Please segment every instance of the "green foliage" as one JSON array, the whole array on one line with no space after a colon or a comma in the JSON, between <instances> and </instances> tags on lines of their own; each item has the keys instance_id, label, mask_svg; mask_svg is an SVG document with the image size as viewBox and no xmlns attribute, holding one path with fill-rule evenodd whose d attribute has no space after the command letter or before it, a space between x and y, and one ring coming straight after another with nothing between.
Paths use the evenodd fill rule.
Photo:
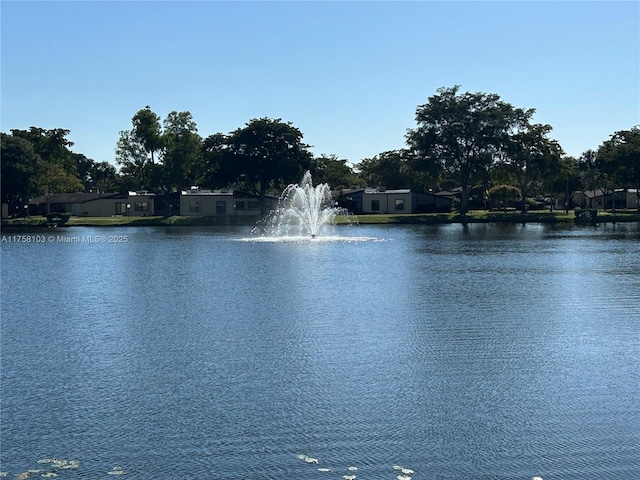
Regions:
<instances>
[{"instance_id":1,"label":"green foliage","mask_svg":"<svg viewBox=\"0 0 640 480\"><path fill-rule=\"evenodd\" d=\"M525 115L516 120L513 130L506 135L502 155L499 160L513 176L520 193L521 208L524 212L526 208L525 198L539 191L544 185L545 179L552 178L561 168L560 160L563 152L558 143L547 136L552 129L550 125L534 124L529 123L529 115Z\"/></svg>"},{"instance_id":2,"label":"green foliage","mask_svg":"<svg viewBox=\"0 0 640 480\"><path fill-rule=\"evenodd\" d=\"M2 195L2 202L10 204L10 211L14 211L29 200L31 192L36 190L36 174L42 161L40 157L34 150L33 146L27 139L1 133L1 154L0 171Z\"/></svg>"},{"instance_id":3,"label":"green foliage","mask_svg":"<svg viewBox=\"0 0 640 480\"><path fill-rule=\"evenodd\" d=\"M520 189L514 186L510 185L497 185L488 190L489 195L491 199L504 200L508 201L512 201L520 199L521 195Z\"/></svg>"},{"instance_id":4,"label":"green foliage","mask_svg":"<svg viewBox=\"0 0 640 480\"><path fill-rule=\"evenodd\" d=\"M404 150L395 150L383 152L371 158L366 158L356 165L360 177L370 186L384 185L390 188L409 188L411 183L412 174L408 162L409 152Z\"/></svg>"},{"instance_id":5,"label":"green foliage","mask_svg":"<svg viewBox=\"0 0 640 480\"><path fill-rule=\"evenodd\" d=\"M150 106L146 106L145 108L138 111L132 118L132 123L133 127L131 131L133 137L143 148L150 156L151 163L155 162L154 154L162 148L163 144L163 140L159 116L150 110Z\"/></svg>"},{"instance_id":6,"label":"green foliage","mask_svg":"<svg viewBox=\"0 0 640 480\"><path fill-rule=\"evenodd\" d=\"M490 167L505 146L509 132L517 122L531 117L534 111L518 109L503 101L495 94L459 92L459 85L449 88L440 88L434 96L429 97L428 102L418 107L416 113L416 121L419 126L407 132L407 142L416 159L415 164L422 165L422 170L444 174L448 174L457 181L462 190L461 214L465 214L469 209L469 198L471 189L478 184L486 183Z\"/></svg>"},{"instance_id":7,"label":"green foliage","mask_svg":"<svg viewBox=\"0 0 640 480\"><path fill-rule=\"evenodd\" d=\"M610 138L602 143L597 152L595 163L595 167L602 175L613 179L617 187L640 188L640 126L636 126L628 130L623 130L613 133Z\"/></svg>"},{"instance_id":8,"label":"green foliage","mask_svg":"<svg viewBox=\"0 0 640 480\"><path fill-rule=\"evenodd\" d=\"M164 130L162 136L164 149L162 162L163 170L163 186L166 191L179 191L194 182L197 176L197 171L201 153L201 139L197 132L196 124L190 112L183 112L171 111L163 122Z\"/></svg>"},{"instance_id":9,"label":"green foliage","mask_svg":"<svg viewBox=\"0 0 640 480\"><path fill-rule=\"evenodd\" d=\"M488 190L489 197L494 208L507 208L513 203L521 199L522 194L520 189L511 185L496 185Z\"/></svg>"},{"instance_id":10,"label":"green foliage","mask_svg":"<svg viewBox=\"0 0 640 480\"><path fill-rule=\"evenodd\" d=\"M229 187L256 196L264 207L267 193L279 193L287 184L299 181L305 169L311 170L315 183L327 183L333 188L384 185L391 188L409 188L422 191L461 188L460 211L464 215L476 203L480 205L489 186L496 185L490 193L513 200L517 191L523 210L526 198L541 193L564 195L578 189L611 191L615 187L640 188L640 126L616 132L595 151L587 151L578 159L565 157L558 142L550 138L551 126L532 122L533 109L515 108L495 94L462 92L459 86L440 89L416 110L416 127L406 132L407 148L382 152L357 164L357 173L342 159L335 155L312 156L300 130L290 122L265 117L252 119L243 126L227 134L217 133L201 139L191 112L171 111L163 121L147 106L133 115L130 130L120 131L115 157L120 172L108 162L98 162L70 150L69 130L32 127L27 130L11 130L11 134L2 133L1 152L2 201L10 204L9 212L21 212L28 199L43 194L96 190L102 191L151 190L169 195L193 184L211 188Z\"/></svg>"},{"instance_id":11,"label":"green foliage","mask_svg":"<svg viewBox=\"0 0 640 480\"><path fill-rule=\"evenodd\" d=\"M359 178L347 164L347 160L343 159L339 159L336 155L329 155L323 154L319 157L313 159L313 163L310 169L313 179L315 185L326 183L333 189L347 188L362 183Z\"/></svg>"},{"instance_id":12,"label":"green foliage","mask_svg":"<svg viewBox=\"0 0 640 480\"><path fill-rule=\"evenodd\" d=\"M21 212L23 207L31 197L45 194L83 191L84 187L83 183L79 177L79 164L69 148L74 144L67 140L68 130L62 129L47 130L40 128L32 127L28 130L12 130L10 135L2 134L1 152L2 156L2 201L9 203L9 211L14 212ZM82 163L83 167L89 164L91 160L85 158Z\"/></svg>"},{"instance_id":13,"label":"green foliage","mask_svg":"<svg viewBox=\"0 0 640 480\"><path fill-rule=\"evenodd\" d=\"M240 189L255 196L260 201L262 212L266 214L266 193L271 189L281 190L285 185L299 181L305 170L311 167L312 157L307 145L302 142L303 133L289 122L285 123L280 119L265 118L251 119L244 127L231 132L225 139L224 145L218 148L220 170L225 172L226 178Z\"/></svg>"}]
</instances>

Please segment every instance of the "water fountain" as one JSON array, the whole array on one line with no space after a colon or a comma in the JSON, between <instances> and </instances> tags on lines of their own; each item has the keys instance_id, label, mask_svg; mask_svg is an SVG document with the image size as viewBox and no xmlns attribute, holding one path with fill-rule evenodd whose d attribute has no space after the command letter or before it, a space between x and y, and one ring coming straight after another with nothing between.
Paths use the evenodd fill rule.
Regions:
<instances>
[{"instance_id":1,"label":"water fountain","mask_svg":"<svg viewBox=\"0 0 640 480\"><path fill-rule=\"evenodd\" d=\"M314 239L320 235L325 227L333 224L336 216L347 213L345 209L337 207L333 201L329 185L325 183L313 186L311 174L307 170L300 184L292 184L286 187L282 193L280 199L279 207L271 218L271 233L277 237L298 237Z\"/></svg>"}]
</instances>

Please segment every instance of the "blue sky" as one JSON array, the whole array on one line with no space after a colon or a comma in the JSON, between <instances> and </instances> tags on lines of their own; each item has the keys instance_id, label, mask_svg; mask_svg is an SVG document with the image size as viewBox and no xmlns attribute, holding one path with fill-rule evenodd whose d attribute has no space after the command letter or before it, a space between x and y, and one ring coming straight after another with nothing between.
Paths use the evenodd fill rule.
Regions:
<instances>
[{"instance_id":1,"label":"blue sky","mask_svg":"<svg viewBox=\"0 0 640 480\"><path fill-rule=\"evenodd\" d=\"M113 161L119 131L131 128L131 116L148 104L163 120L170 111L191 111L201 136L231 132L256 117L282 118L300 129L314 154L333 154L354 164L382 152L405 147L405 130L415 127L415 110L441 87L460 85L462 91L495 93L516 107L536 109L535 121L553 125L552 137L559 141L567 154L576 156L608 139L611 133L640 124L640 1L434 2L212 2L92 2L31 2L1 1L1 131L33 127L69 129L72 150L98 161Z\"/></svg>"}]
</instances>

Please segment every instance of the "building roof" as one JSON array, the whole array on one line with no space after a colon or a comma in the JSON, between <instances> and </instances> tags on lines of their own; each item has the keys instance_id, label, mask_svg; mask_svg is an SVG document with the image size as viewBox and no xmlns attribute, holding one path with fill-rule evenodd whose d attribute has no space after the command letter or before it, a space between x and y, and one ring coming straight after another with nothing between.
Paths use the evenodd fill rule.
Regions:
<instances>
[{"instance_id":1,"label":"building roof","mask_svg":"<svg viewBox=\"0 0 640 480\"><path fill-rule=\"evenodd\" d=\"M147 192L128 192L128 194L118 193L84 193L81 192L77 193L61 193L50 195L42 195L34 198L29 201L29 204L36 205L40 204L65 203L69 204L82 203L104 199L127 199L138 196L154 196L155 194Z\"/></svg>"},{"instance_id":2,"label":"building roof","mask_svg":"<svg viewBox=\"0 0 640 480\"><path fill-rule=\"evenodd\" d=\"M196 186L192 186L190 189L181 191L181 196L220 196L222 195L227 196L235 194L232 190L217 190L201 189Z\"/></svg>"},{"instance_id":3,"label":"building roof","mask_svg":"<svg viewBox=\"0 0 640 480\"><path fill-rule=\"evenodd\" d=\"M86 201L93 200L109 194L91 193L57 193L59 194L47 195L42 195L34 198L29 201L29 204L56 203L82 203Z\"/></svg>"},{"instance_id":4,"label":"building roof","mask_svg":"<svg viewBox=\"0 0 640 480\"><path fill-rule=\"evenodd\" d=\"M593 190L581 192L588 198L592 198L599 197L612 194L611 190L606 192L604 190L600 189ZM617 188L619 189L614 189L613 193L627 192L631 194L636 194L638 189L623 189Z\"/></svg>"}]
</instances>

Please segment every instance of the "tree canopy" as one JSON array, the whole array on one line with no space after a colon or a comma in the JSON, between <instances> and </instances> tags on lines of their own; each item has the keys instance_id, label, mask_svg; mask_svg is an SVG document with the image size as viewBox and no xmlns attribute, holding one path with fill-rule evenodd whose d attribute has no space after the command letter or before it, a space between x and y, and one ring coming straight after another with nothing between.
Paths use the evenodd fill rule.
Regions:
<instances>
[{"instance_id":1,"label":"tree canopy","mask_svg":"<svg viewBox=\"0 0 640 480\"><path fill-rule=\"evenodd\" d=\"M228 182L256 197L260 203L262 212L266 213L266 194L271 188L281 191L284 186L299 180L312 163L312 155L307 144L302 142L303 133L290 122L265 117L251 120L244 126L230 133L219 147L219 155L220 171L224 173Z\"/></svg>"},{"instance_id":2,"label":"tree canopy","mask_svg":"<svg viewBox=\"0 0 640 480\"><path fill-rule=\"evenodd\" d=\"M469 195L472 188L481 183L488 183L488 170L504 149L509 140L509 134L519 122L527 122L535 111L516 108L500 99L497 94L477 93L460 93L460 86L448 88L441 88L416 110L417 127L408 131L406 138L409 146L416 158L416 167L422 165L424 170L439 170L455 179L462 190L461 213L466 213L469 208Z\"/></svg>"},{"instance_id":3,"label":"tree canopy","mask_svg":"<svg viewBox=\"0 0 640 480\"><path fill-rule=\"evenodd\" d=\"M19 212L28 199L38 195L66 192L148 190L160 193L169 206L170 196L191 185L239 190L258 199L265 214L267 193L279 193L287 184L296 182L310 169L316 183L328 183L333 189L382 185L392 188L409 188L424 192L458 188L461 193L460 213L466 213L475 200L487 199L489 191L511 198L518 191L521 208L525 208L525 199L540 194L564 196L577 189L612 191L616 188L640 188L640 126L615 132L595 150L587 150L578 159L566 156L558 142L551 137L552 126L533 122L534 109L517 108L491 93L462 92L459 85L439 89L415 110L416 126L406 131L406 148L381 152L373 157L360 159L354 164L333 154L324 154L314 158L303 138L303 133L290 122L266 117L250 119L244 126L227 133L215 133L203 138L199 135L195 120L189 111L171 111L163 121L148 105L137 111L131 119L131 127L119 133L114 156L119 170L108 161L97 162L80 153L71 152L70 130L33 128L2 133L2 201L10 204L11 213Z\"/></svg>"}]
</instances>

